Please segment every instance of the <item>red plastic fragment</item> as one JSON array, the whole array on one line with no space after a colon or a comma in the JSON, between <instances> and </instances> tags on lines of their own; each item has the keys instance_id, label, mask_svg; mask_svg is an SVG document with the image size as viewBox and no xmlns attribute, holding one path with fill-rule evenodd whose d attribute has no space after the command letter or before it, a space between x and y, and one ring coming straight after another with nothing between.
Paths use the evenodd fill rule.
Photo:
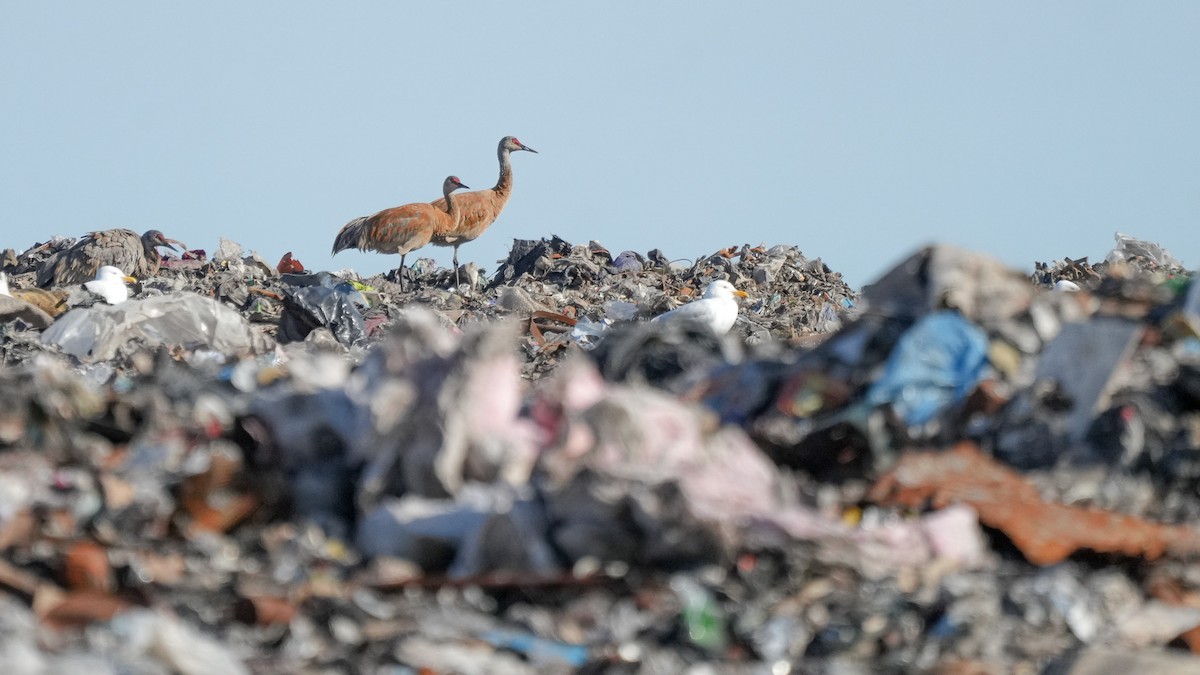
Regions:
<instances>
[{"instance_id":1,"label":"red plastic fragment","mask_svg":"<svg viewBox=\"0 0 1200 675\"><path fill-rule=\"evenodd\" d=\"M288 251L281 258L277 266L277 270L280 274L304 272L305 268L300 261L292 257L292 252Z\"/></svg>"}]
</instances>

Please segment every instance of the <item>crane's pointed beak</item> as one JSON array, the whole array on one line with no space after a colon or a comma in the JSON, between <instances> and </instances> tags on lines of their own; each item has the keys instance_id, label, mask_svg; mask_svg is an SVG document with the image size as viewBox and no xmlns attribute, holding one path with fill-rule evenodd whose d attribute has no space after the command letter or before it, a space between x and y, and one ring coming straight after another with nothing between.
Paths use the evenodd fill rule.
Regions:
<instances>
[{"instance_id":1,"label":"crane's pointed beak","mask_svg":"<svg viewBox=\"0 0 1200 675\"><path fill-rule=\"evenodd\" d=\"M159 245L167 247L177 251L186 251L187 249L186 245L181 242L177 240L164 238ZM176 244L180 247L178 248L174 245Z\"/></svg>"},{"instance_id":2,"label":"crane's pointed beak","mask_svg":"<svg viewBox=\"0 0 1200 675\"><path fill-rule=\"evenodd\" d=\"M522 144L520 149L527 151L537 154L540 154L535 150L529 147Z\"/></svg>"},{"instance_id":3,"label":"crane's pointed beak","mask_svg":"<svg viewBox=\"0 0 1200 675\"><path fill-rule=\"evenodd\" d=\"M464 189L471 189L470 187L463 183L459 182L457 187Z\"/></svg>"}]
</instances>

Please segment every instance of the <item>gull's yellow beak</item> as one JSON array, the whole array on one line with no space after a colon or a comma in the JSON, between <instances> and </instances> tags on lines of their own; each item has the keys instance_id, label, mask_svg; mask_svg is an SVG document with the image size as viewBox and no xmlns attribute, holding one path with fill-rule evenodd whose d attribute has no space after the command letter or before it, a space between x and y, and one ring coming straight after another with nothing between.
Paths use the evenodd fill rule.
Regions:
<instances>
[{"instance_id":1,"label":"gull's yellow beak","mask_svg":"<svg viewBox=\"0 0 1200 675\"><path fill-rule=\"evenodd\" d=\"M748 293L745 293L747 292L741 290L735 289L733 292L734 295L740 297L745 298L749 298Z\"/></svg>"},{"instance_id":2,"label":"gull's yellow beak","mask_svg":"<svg viewBox=\"0 0 1200 675\"><path fill-rule=\"evenodd\" d=\"M131 276L125 276L121 278L123 278L124 282L129 283L136 283L137 279Z\"/></svg>"}]
</instances>

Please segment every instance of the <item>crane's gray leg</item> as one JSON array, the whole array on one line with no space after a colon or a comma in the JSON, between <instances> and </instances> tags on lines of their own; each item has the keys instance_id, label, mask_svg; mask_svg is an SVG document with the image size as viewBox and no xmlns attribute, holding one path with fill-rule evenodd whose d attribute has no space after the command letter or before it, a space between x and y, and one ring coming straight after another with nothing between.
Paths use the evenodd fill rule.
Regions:
<instances>
[{"instance_id":1,"label":"crane's gray leg","mask_svg":"<svg viewBox=\"0 0 1200 675\"><path fill-rule=\"evenodd\" d=\"M406 254L402 254L401 259L401 263L399 269L397 270L401 291L405 290L404 289L404 271Z\"/></svg>"},{"instance_id":2,"label":"crane's gray leg","mask_svg":"<svg viewBox=\"0 0 1200 675\"><path fill-rule=\"evenodd\" d=\"M460 286L459 271L459 265L457 257L458 244L453 244L453 263L455 275L455 285L457 289ZM458 290L461 292L461 289Z\"/></svg>"}]
</instances>

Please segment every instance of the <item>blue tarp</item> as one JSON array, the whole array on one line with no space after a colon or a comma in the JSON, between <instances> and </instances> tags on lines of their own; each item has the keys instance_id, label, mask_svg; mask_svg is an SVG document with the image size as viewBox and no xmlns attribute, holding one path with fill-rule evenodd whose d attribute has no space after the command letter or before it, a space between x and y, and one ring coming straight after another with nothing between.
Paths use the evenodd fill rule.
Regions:
<instances>
[{"instance_id":1,"label":"blue tarp","mask_svg":"<svg viewBox=\"0 0 1200 675\"><path fill-rule=\"evenodd\" d=\"M910 426L924 424L949 406L964 399L979 381L987 361L988 339L983 330L965 319L956 311L943 311L927 315L914 324L899 340L889 356L883 376L869 388L867 402L873 406L890 403L901 418Z\"/></svg>"}]
</instances>

